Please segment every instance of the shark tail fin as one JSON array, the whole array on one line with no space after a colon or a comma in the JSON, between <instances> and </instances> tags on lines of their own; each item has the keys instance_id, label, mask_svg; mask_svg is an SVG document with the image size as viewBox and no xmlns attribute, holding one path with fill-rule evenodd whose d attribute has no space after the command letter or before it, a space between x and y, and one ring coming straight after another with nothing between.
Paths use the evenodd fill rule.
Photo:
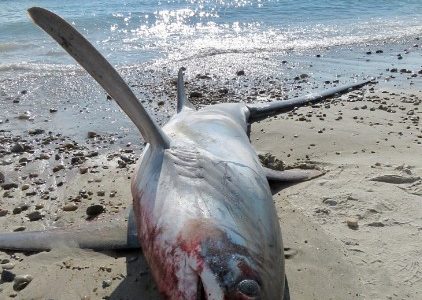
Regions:
<instances>
[{"instance_id":1,"label":"shark tail fin","mask_svg":"<svg viewBox=\"0 0 422 300\"><path fill-rule=\"evenodd\" d=\"M186 69L182 67L183 68L180 68L178 73L177 88L177 113L179 113L186 107L191 108L189 109L194 109L194 107L191 102L187 99L184 85L183 74L184 76L183 71Z\"/></svg>"},{"instance_id":2,"label":"shark tail fin","mask_svg":"<svg viewBox=\"0 0 422 300\"><path fill-rule=\"evenodd\" d=\"M330 89L320 92L309 94L304 96L286 100L281 100L268 103L260 104L248 104L247 106L250 112L249 121L251 123L262 120L266 118L293 110L295 108L306 105L306 104L319 102L331 97L349 92L357 89L369 83L373 82L373 78L369 80L350 84Z\"/></svg>"},{"instance_id":3,"label":"shark tail fin","mask_svg":"<svg viewBox=\"0 0 422 300\"><path fill-rule=\"evenodd\" d=\"M42 8L34 7L28 10L29 14L33 21L54 39L96 80L117 103L139 129L145 141L156 147L164 148L168 148L170 143L168 138L161 129L153 120L141 104L128 86L118 73L104 57L96 50L92 44L88 41L74 28L64 20L55 14Z\"/></svg>"}]
</instances>

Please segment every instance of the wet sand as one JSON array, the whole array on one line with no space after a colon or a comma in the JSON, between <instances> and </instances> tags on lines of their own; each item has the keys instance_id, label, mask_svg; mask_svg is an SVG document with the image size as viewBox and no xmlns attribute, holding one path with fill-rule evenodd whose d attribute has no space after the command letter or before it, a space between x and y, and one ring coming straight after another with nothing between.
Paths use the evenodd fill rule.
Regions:
<instances>
[{"instance_id":1,"label":"wet sand","mask_svg":"<svg viewBox=\"0 0 422 300\"><path fill-rule=\"evenodd\" d=\"M406 56L403 49L413 47L413 43L400 47L405 59L395 57L398 50L386 48L375 60L375 52L368 54L360 48L347 57L337 52L324 52L321 58L314 53L306 59L291 58L285 63L263 55L253 58L234 54L173 63L166 65L154 64L143 70L121 69L123 75L159 123L164 124L175 111L175 77L180 64L188 67L186 87L190 98L196 106L227 101L267 101L304 94L316 88L322 89L371 75L377 77L378 84L335 99L254 124L251 139L258 152L271 153L288 165L316 166L326 171L325 175L311 181L288 187L274 187L274 198L279 214L287 256L287 269L292 299L419 299L422 288L421 250L422 206L421 126L422 72L420 48L415 48ZM41 76L26 72L3 74L0 95L0 172L4 177L0 200L0 227L2 231L37 230L52 226L63 227L87 223L87 208L92 207L103 212L91 222L107 222L111 219L124 219L131 202L130 181L135 163L143 148L142 139L113 101L79 70L70 72L48 72ZM0 262L8 280L15 275L31 275L32 281L18 292L11 282L1 282L0 297L23 299L159 299L147 265L138 251L123 253L103 253L65 248L59 248L52 251L33 254L0 252Z\"/></svg>"}]
</instances>

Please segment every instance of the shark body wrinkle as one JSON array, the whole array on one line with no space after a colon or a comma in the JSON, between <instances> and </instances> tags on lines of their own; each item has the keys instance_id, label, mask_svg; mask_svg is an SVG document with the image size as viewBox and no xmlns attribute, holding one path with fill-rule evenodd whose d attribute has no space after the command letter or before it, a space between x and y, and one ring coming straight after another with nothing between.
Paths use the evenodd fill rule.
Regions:
<instances>
[{"instance_id":1,"label":"shark body wrinkle","mask_svg":"<svg viewBox=\"0 0 422 300\"><path fill-rule=\"evenodd\" d=\"M339 94L361 87L371 81L356 83L303 97L263 104L228 103L206 106L198 110L187 100L183 83L183 68L178 71L177 114L162 128L158 127L117 72L91 44L70 25L58 16L44 9L35 7L28 10L33 21L56 40L116 101L138 128L148 144L138 162L131 186L133 198L133 224L129 221L129 230L109 230L89 225L84 229L71 230L55 229L37 232L13 233L0 233L0 249L29 250L51 249L57 241L69 241L83 248L105 249L135 248L141 246L158 288L164 299L181 300L199 300L258 299L262 300L289 299L285 276L282 238L278 219L268 181L298 182L322 175L319 171L290 170L285 172L265 169L261 164L249 140L248 128L252 122Z\"/></svg>"}]
</instances>

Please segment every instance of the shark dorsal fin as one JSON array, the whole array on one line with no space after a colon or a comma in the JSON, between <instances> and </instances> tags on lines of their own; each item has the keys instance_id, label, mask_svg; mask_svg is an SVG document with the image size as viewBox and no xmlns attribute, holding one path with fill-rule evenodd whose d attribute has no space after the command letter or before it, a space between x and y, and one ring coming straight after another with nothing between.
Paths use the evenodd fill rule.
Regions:
<instances>
[{"instance_id":1,"label":"shark dorsal fin","mask_svg":"<svg viewBox=\"0 0 422 300\"><path fill-rule=\"evenodd\" d=\"M118 104L138 128L146 142L150 143L153 147L168 148L170 143L168 138L152 119L125 82L117 72L105 58L96 50L92 44L88 41L73 27L57 15L47 10L36 7L28 9L29 14L33 21L53 38L95 79Z\"/></svg>"},{"instance_id":2,"label":"shark dorsal fin","mask_svg":"<svg viewBox=\"0 0 422 300\"><path fill-rule=\"evenodd\" d=\"M188 107L192 109L194 109L194 107L191 102L187 99L184 85L183 74L184 68L180 68L178 73L177 88L177 113L181 112L182 111L184 107Z\"/></svg>"}]
</instances>

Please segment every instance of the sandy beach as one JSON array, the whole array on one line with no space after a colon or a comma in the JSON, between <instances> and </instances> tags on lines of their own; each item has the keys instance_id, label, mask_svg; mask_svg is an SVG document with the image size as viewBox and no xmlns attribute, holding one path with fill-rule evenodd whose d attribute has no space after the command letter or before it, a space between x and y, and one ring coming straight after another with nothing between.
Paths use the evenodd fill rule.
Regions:
<instances>
[{"instance_id":1,"label":"sandy beach","mask_svg":"<svg viewBox=\"0 0 422 300\"><path fill-rule=\"evenodd\" d=\"M180 61L167 65L153 65L144 70L120 69L123 75L157 121L162 125L175 113L175 77L180 64L187 67L187 89L189 97L196 106L229 101L257 102L292 97L374 75L377 83L355 92L254 124L252 128L251 141L259 153L271 153L288 167L318 168L326 172L322 177L292 186L273 186L274 196L282 230L287 264L287 273L292 299L420 299L422 289L422 179L422 129L420 124L422 95L422 68L420 47L414 47L413 41L407 45L400 45L400 50L413 48L403 60L396 59L397 48L388 48L378 56L363 49L357 49L346 58L337 52L326 53L320 58L313 53L307 60L293 59L281 64L262 55L251 60L248 54L232 59L236 54L209 57L192 61ZM143 142L136 130L108 96L81 71L77 69L69 73L47 72L41 76L12 70L2 78L0 126L0 227L1 231L26 231L57 227L77 226L92 222L124 221L131 203L130 180L136 162L143 148ZM3 270L0 286L0 299L160 299L141 252L107 253L60 247L49 252L33 253L0 252L0 265ZM17 288L15 275L26 283Z\"/></svg>"}]
</instances>

